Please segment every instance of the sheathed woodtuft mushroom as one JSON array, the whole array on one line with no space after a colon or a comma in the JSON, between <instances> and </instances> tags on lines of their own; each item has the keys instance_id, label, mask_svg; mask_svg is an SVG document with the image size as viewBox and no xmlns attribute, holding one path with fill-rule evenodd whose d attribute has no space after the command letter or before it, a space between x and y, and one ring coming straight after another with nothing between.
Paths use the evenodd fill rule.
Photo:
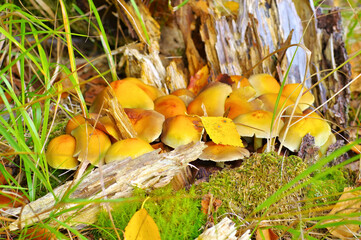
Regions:
<instances>
[{"instance_id":1,"label":"sheathed woodtuft mushroom","mask_svg":"<svg viewBox=\"0 0 361 240\"><path fill-rule=\"evenodd\" d=\"M196 97L188 106L187 111L188 109L188 114L202 116L223 116L224 112L224 107L225 101L228 96L232 91L231 86L223 83L217 82L211 84Z\"/></svg>"},{"instance_id":2,"label":"sheathed woodtuft mushroom","mask_svg":"<svg viewBox=\"0 0 361 240\"><path fill-rule=\"evenodd\" d=\"M70 135L66 134L65 135L61 135L57 137L56 137L49 142L48 147L46 153L46 159L48 164L52 167L58 169L75 169L78 165L79 164L78 160L74 157L73 157L75 150L76 145L76 141L75 138Z\"/></svg>"},{"instance_id":3,"label":"sheathed woodtuft mushroom","mask_svg":"<svg viewBox=\"0 0 361 240\"><path fill-rule=\"evenodd\" d=\"M139 138L129 138L117 142L112 145L108 150L105 156L105 163L109 163L115 161L119 161L128 158L128 157L135 158L144 154L148 152L150 152L154 150L152 146L147 142Z\"/></svg>"},{"instance_id":4,"label":"sheathed woodtuft mushroom","mask_svg":"<svg viewBox=\"0 0 361 240\"><path fill-rule=\"evenodd\" d=\"M111 142L108 136L102 131L95 128L88 123L86 123L79 126L72 131L72 135L76 138L76 148L73 156L78 158L80 162L87 160L93 165L97 165L103 162L104 156L108 149L111 145Z\"/></svg>"},{"instance_id":5,"label":"sheathed woodtuft mushroom","mask_svg":"<svg viewBox=\"0 0 361 240\"><path fill-rule=\"evenodd\" d=\"M200 140L203 132L203 128L200 120L198 117L194 117L183 115L179 115L174 117L166 119L163 125L163 132L161 136L161 141L165 144L173 148L193 142L201 141Z\"/></svg>"},{"instance_id":6,"label":"sheathed woodtuft mushroom","mask_svg":"<svg viewBox=\"0 0 361 240\"><path fill-rule=\"evenodd\" d=\"M172 95L167 95L157 98L154 102L154 110L164 115L165 119L179 115L184 115L187 113L187 109L184 103L178 96Z\"/></svg>"},{"instance_id":7,"label":"sheathed woodtuft mushroom","mask_svg":"<svg viewBox=\"0 0 361 240\"><path fill-rule=\"evenodd\" d=\"M287 148L292 151L297 151L299 148L303 137L308 133L315 138L315 145L320 147L326 143L331 133L331 129L328 123L320 117L317 113L314 112L309 115L310 116L304 117L311 112L306 110L303 115L299 116L294 116L291 121L290 125L287 130L287 125L286 123L280 133L279 139L283 145Z\"/></svg>"},{"instance_id":8,"label":"sheathed woodtuft mushroom","mask_svg":"<svg viewBox=\"0 0 361 240\"><path fill-rule=\"evenodd\" d=\"M144 140L149 143L153 142L154 141L161 135L162 131L163 123L165 119L163 115L153 110L135 109L130 109L126 108L125 111L136 132L138 137Z\"/></svg>"}]
</instances>

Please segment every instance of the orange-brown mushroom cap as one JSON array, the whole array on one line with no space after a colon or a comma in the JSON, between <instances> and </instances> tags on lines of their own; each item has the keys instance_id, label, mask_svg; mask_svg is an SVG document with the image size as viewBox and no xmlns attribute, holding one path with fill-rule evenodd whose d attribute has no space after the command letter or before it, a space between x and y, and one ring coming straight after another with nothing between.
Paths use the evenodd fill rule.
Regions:
<instances>
[{"instance_id":1,"label":"orange-brown mushroom cap","mask_svg":"<svg viewBox=\"0 0 361 240\"><path fill-rule=\"evenodd\" d=\"M238 133L241 135L239 136L250 137L254 136L257 138L267 138L274 137L278 136L278 134L284 123L281 119L277 119L275 118L272 131L271 130L271 125L273 116L272 112L261 110L257 110L248 113L242 114L237 117L233 120L236 124Z\"/></svg>"},{"instance_id":2,"label":"orange-brown mushroom cap","mask_svg":"<svg viewBox=\"0 0 361 240\"><path fill-rule=\"evenodd\" d=\"M46 151L46 160L49 165L54 168L59 169L75 169L78 165L79 164L78 160L74 157L73 157L75 150L76 145L76 141L75 138L70 135L66 134L65 135L61 135L53 139L49 142L48 147Z\"/></svg>"},{"instance_id":3,"label":"orange-brown mushroom cap","mask_svg":"<svg viewBox=\"0 0 361 240\"><path fill-rule=\"evenodd\" d=\"M154 110L164 115L165 119L179 115L184 115L187 113L187 109L183 101L178 97L174 95L167 95L157 98L154 102Z\"/></svg>"},{"instance_id":4,"label":"orange-brown mushroom cap","mask_svg":"<svg viewBox=\"0 0 361 240\"><path fill-rule=\"evenodd\" d=\"M285 96L281 95L277 106L276 114L282 113L282 115L286 114L290 115L292 113L294 106L295 108L295 103L291 100L286 98ZM264 105L264 110L268 111L273 112L276 105L276 101L278 96L278 93L269 93L261 95L257 98L262 101ZM295 114L302 114L302 112L300 108L296 107Z\"/></svg>"},{"instance_id":5,"label":"orange-brown mushroom cap","mask_svg":"<svg viewBox=\"0 0 361 240\"><path fill-rule=\"evenodd\" d=\"M188 109L188 114L202 116L223 116L224 112L224 105L226 99L232 91L231 86L223 83L215 82L211 84L196 97L188 106L187 111Z\"/></svg>"},{"instance_id":6,"label":"orange-brown mushroom cap","mask_svg":"<svg viewBox=\"0 0 361 240\"><path fill-rule=\"evenodd\" d=\"M276 79L272 76L268 74L254 74L249 77L248 81L252 87L256 90L256 95L255 97L268 93L278 93L280 89L280 85Z\"/></svg>"},{"instance_id":7,"label":"orange-brown mushroom cap","mask_svg":"<svg viewBox=\"0 0 361 240\"><path fill-rule=\"evenodd\" d=\"M206 144L207 146L199 157L199 159L204 160L209 160L217 162L233 161L237 160L242 159L245 157L249 157L250 153L249 152L246 148L242 147L232 146L228 145L216 144L212 142L207 142Z\"/></svg>"},{"instance_id":8,"label":"orange-brown mushroom cap","mask_svg":"<svg viewBox=\"0 0 361 240\"><path fill-rule=\"evenodd\" d=\"M136 78L129 77L127 78L121 79L124 81L129 81L135 84L145 92L153 101L159 97L164 95L159 89L153 86L149 85L145 83L141 80Z\"/></svg>"},{"instance_id":9,"label":"orange-brown mushroom cap","mask_svg":"<svg viewBox=\"0 0 361 240\"><path fill-rule=\"evenodd\" d=\"M297 99L299 94L301 94L302 84L296 83L292 84L286 84L283 89L282 94L284 96L288 98L294 102L296 102ZM310 92L306 90L308 89L304 88L302 95L300 98L298 105L299 108L303 111L313 104L315 99L311 92Z\"/></svg>"},{"instance_id":10,"label":"orange-brown mushroom cap","mask_svg":"<svg viewBox=\"0 0 361 240\"><path fill-rule=\"evenodd\" d=\"M171 93L171 95L174 95L179 97L185 104L186 106L190 105L188 104L193 101L195 97L194 93L187 89L183 88L184 89L178 89Z\"/></svg>"},{"instance_id":11,"label":"orange-brown mushroom cap","mask_svg":"<svg viewBox=\"0 0 361 240\"><path fill-rule=\"evenodd\" d=\"M67 133L65 134L71 134L72 130L73 130L79 126L80 125L85 123L86 121L86 120L83 115L79 114L70 119L69 120L66 126L65 132ZM89 115L90 119L96 119L100 116L96 113L90 113Z\"/></svg>"},{"instance_id":12,"label":"orange-brown mushroom cap","mask_svg":"<svg viewBox=\"0 0 361 240\"><path fill-rule=\"evenodd\" d=\"M259 110L263 109L263 104L261 100L257 99L252 100L250 99L254 96L255 92L250 86L245 86L247 87L243 87L235 89L234 89L225 102L225 111L229 111L227 117L233 119L238 116L238 115L257 110Z\"/></svg>"},{"instance_id":13,"label":"orange-brown mushroom cap","mask_svg":"<svg viewBox=\"0 0 361 240\"><path fill-rule=\"evenodd\" d=\"M110 86L114 91L114 93L119 102L123 108L138 108L150 110L154 109L154 105L153 101L149 96L143 89L139 88L136 84L131 81L122 80L118 80L111 83Z\"/></svg>"},{"instance_id":14,"label":"orange-brown mushroom cap","mask_svg":"<svg viewBox=\"0 0 361 240\"><path fill-rule=\"evenodd\" d=\"M136 132L138 137L144 140L149 143L153 142L154 141L159 137L162 132L163 124L165 119L163 115L153 110L135 109L126 109L128 108L124 109Z\"/></svg>"},{"instance_id":15,"label":"orange-brown mushroom cap","mask_svg":"<svg viewBox=\"0 0 361 240\"><path fill-rule=\"evenodd\" d=\"M128 138L130 139L125 139L117 142L112 145L108 150L105 156L105 163L110 163L110 162L123 160L129 157L134 158L135 158L144 154L148 152L154 151L153 147L147 142L139 138Z\"/></svg>"},{"instance_id":16,"label":"orange-brown mushroom cap","mask_svg":"<svg viewBox=\"0 0 361 240\"><path fill-rule=\"evenodd\" d=\"M308 133L315 138L315 145L320 147L326 143L331 133L331 129L328 123L324 120L317 114L314 112L308 116L304 117L310 112L305 111L303 115L299 116L294 116L291 121L290 125L287 131L287 135L285 137L287 125L286 123L280 133L279 139L285 147L292 151L297 151L299 148L303 137Z\"/></svg>"},{"instance_id":17,"label":"orange-brown mushroom cap","mask_svg":"<svg viewBox=\"0 0 361 240\"><path fill-rule=\"evenodd\" d=\"M91 164L96 165L103 163L104 156L108 149L111 145L111 142L108 136L102 131L95 128L88 123L86 123L79 126L72 131L72 135L76 138L76 148L73 156L75 157L77 156L79 161L83 161L88 160Z\"/></svg>"},{"instance_id":18,"label":"orange-brown mushroom cap","mask_svg":"<svg viewBox=\"0 0 361 240\"><path fill-rule=\"evenodd\" d=\"M165 144L173 148L193 142L200 141L203 132L203 128L201 125L201 121L198 117L194 117L183 115L179 115L174 117L166 119L163 125L163 132L161 136L161 141Z\"/></svg>"}]
</instances>

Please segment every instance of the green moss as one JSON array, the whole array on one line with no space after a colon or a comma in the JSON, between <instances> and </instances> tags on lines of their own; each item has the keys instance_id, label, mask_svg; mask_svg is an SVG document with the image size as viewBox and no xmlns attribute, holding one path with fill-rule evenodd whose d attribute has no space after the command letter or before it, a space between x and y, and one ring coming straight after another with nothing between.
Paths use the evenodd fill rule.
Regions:
<instances>
[{"instance_id":1,"label":"green moss","mask_svg":"<svg viewBox=\"0 0 361 240\"><path fill-rule=\"evenodd\" d=\"M247 218L252 211L280 188L302 172L307 168L306 164L300 158L293 156L285 158L274 153L268 153L264 154L256 154L245 160L240 168L232 169L225 169L210 178L210 181L197 187L199 193L203 195L209 193L213 194L216 198L221 199L223 203L216 215L220 215L232 212L243 218ZM293 211L296 202L303 198L303 194L300 189L291 195L282 197L282 199L273 205L270 214L274 214ZM255 216L260 216L264 212L260 212ZM237 222L237 218L232 218Z\"/></svg>"},{"instance_id":2,"label":"green moss","mask_svg":"<svg viewBox=\"0 0 361 240\"><path fill-rule=\"evenodd\" d=\"M312 200L316 203L326 203L336 201L339 197L339 193L343 192L344 188L353 185L354 182L352 174L345 169L336 169L332 170L328 169L324 169L323 171L328 171L327 175L317 179L312 179L311 184L306 188L307 194L307 198Z\"/></svg>"},{"instance_id":3,"label":"green moss","mask_svg":"<svg viewBox=\"0 0 361 240\"><path fill-rule=\"evenodd\" d=\"M151 198L145 202L144 208L148 211L149 215L153 218L159 229L160 233L162 239L195 239L201 232L198 230L206 223L206 217L201 211L201 201L197 196L193 188L188 191L182 190L175 192L170 188L168 188L155 190L149 194L142 190L135 190L134 195L138 200L121 203L114 207L111 213L120 236L123 236L123 232L134 213L140 209L143 201L148 194ZM94 233L98 238L107 239L116 239L116 236L107 212L103 212L99 215L97 224L99 227Z\"/></svg>"}]
</instances>

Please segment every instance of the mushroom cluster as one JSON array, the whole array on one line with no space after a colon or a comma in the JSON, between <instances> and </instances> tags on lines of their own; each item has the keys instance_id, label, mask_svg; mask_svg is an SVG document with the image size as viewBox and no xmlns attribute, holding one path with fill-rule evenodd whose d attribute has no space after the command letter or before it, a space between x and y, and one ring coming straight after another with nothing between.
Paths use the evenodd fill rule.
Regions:
<instances>
[{"instance_id":1,"label":"mushroom cluster","mask_svg":"<svg viewBox=\"0 0 361 240\"><path fill-rule=\"evenodd\" d=\"M240 136L250 139L254 138L254 145L256 149L262 146L262 139L279 137L285 147L293 151L297 151L304 136L310 133L315 139L315 144L320 147L333 141L330 126L316 113L309 110L314 101L313 95L300 84L289 84L285 85L279 98L280 85L276 79L267 74L256 74L247 79L240 76L233 76L222 78L203 87L202 91L196 94L192 89L178 89L167 96L155 87L146 84L135 78L127 78L113 82L98 95L89 110L90 114L86 117L79 115L70 119L66 127L66 133L51 140L46 153L46 157L50 166L59 169L73 169L77 167L78 163L87 160L94 165L118 161L129 157L133 158L154 150L154 145L160 142L171 149L186 144L208 138L204 134L204 128L200 117L225 117L232 120L236 125L237 131ZM134 138L122 139L114 118L105 111L109 107L105 99L106 91L110 88L129 119L136 133ZM247 149L237 146L225 146L209 141L201 159L218 161L226 161L240 159L250 154Z\"/></svg>"}]
</instances>

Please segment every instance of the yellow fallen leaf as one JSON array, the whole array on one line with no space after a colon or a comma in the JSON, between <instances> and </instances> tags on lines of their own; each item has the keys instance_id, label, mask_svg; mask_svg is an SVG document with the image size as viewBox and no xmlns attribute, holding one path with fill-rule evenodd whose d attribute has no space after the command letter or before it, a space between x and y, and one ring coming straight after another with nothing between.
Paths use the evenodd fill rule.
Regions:
<instances>
[{"instance_id":1,"label":"yellow fallen leaf","mask_svg":"<svg viewBox=\"0 0 361 240\"><path fill-rule=\"evenodd\" d=\"M349 217L347 215L361 211L361 191L352 191L352 188L345 188L344 191L339 200L328 215L331 216L339 214L345 215L346 216L335 219L325 221L324 224L337 223L343 221L359 221L359 216ZM329 227L327 228L332 235L341 239L346 239L354 237L356 233L360 228L358 224L353 224L349 223L349 224L340 225L333 227Z\"/></svg>"},{"instance_id":2,"label":"yellow fallen leaf","mask_svg":"<svg viewBox=\"0 0 361 240\"><path fill-rule=\"evenodd\" d=\"M144 208L142 208L135 213L129 222L125 230L124 236L126 240L156 240L161 239L160 237L159 230L156 224L153 219L152 219Z\"/></svg>"},{"instance_id":3,"label":"yellow fallen leaf","mask_svg":"<svg viewBox=\"0 0 361 240\"><path fill-rule=\"evenodd\" d=\"M244 146L237 131L236 125L234 123L231 119L223 117L201 117L202 123L207 133L214 143L218 144L229 145L233 146L244 147Z\"/></svg>"}]
</instances>

